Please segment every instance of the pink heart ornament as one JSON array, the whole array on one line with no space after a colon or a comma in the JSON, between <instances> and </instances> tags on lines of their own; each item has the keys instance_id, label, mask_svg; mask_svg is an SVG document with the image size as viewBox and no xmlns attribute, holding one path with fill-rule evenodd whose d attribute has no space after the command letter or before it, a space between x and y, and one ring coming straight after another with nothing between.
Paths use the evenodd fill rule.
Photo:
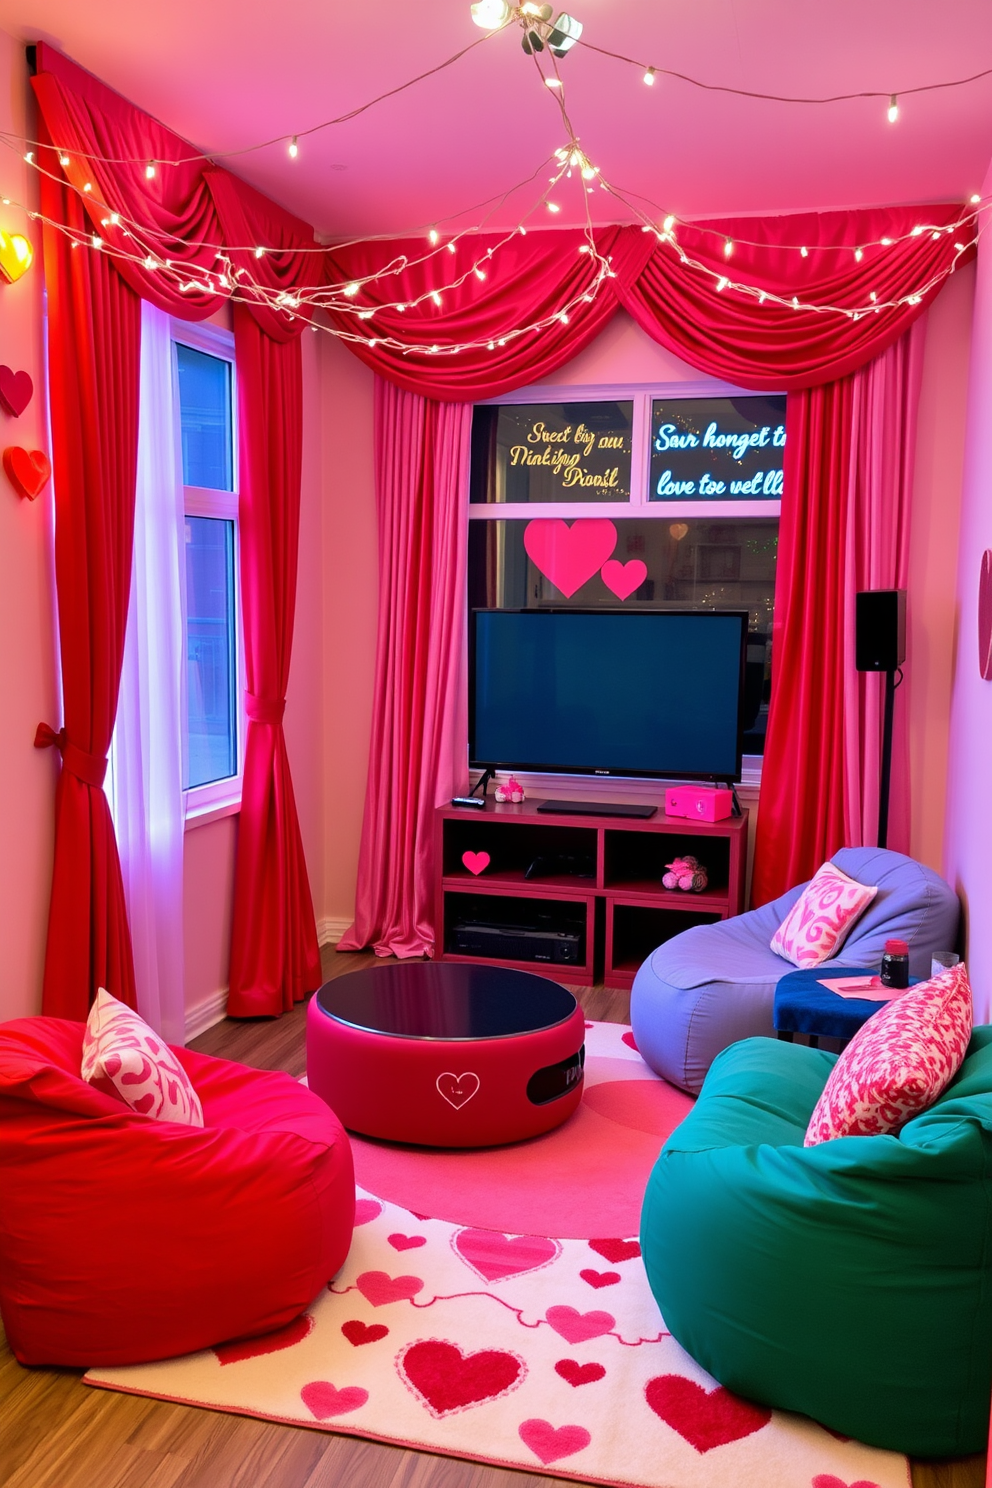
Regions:
<instances>
[{"instance_id":1,"label":"pink heart ornament","mask_svg":"<svg viewBox=\"0 0 992 1488\"><path fill-rule=\"evenodd\" d=\"M491 859L487 852L480 852L466 851L462 856L462 863L470 873L476 876L480 874L489 866Z\"/></svg>"},{"instance_id":2,"label":"pink heart ornament","mask_svg":"<svg viewBox=\"0 0 992 1488\"><path fill-rule=\"evenodd\" d=\"M584 1428L577 1425L566 1425L556 1429L549 1421L538 1418L533 1418L523 1422L518 1429L519 1436L526 1446L546 1465L581 1451L591 1443L591 1434Z\"/></svg>"},{"instance_id":3,"label":"pink heart ornament","mask_svg":"<svg viewBox=\"0 0 992 1488\"><path fill-rule=\"evenodd\" d=\"M608 1334L615 1328L615 1317L604 1311L593 1311L582 1313L568 1305L557 1305L548 1309L545 1315L546 1321L559 1335L572 1345Z\"/></svg>"},{"instance_id":4,"label":"pink heart ornament","mask_svg":"<svg viewBox=\"0 0 992 1488\"><path fill-rule=\"evenodd\" d=\"M576 519L570 528L562 518L530 520L524 531L524 545L526 552L540 572L552 582L566 598L570 597L600 570L615 548L617 540L617 531L613 521L604 518Z\"/></svg>"},{"instance_id":5,"label":"pink heart ornament","mask_svg":"<svg viewBox=\"0 0 992 1488\"><path fill-rule=\"evenodd\" d=\"M480 1087L480 1079L474 1072L468 1071L457 1076L451 1071L439 1075L435 1083L439 1093L453 1109L459 1110L471 1100Z\"/></svg>"},{"instance_id":6,"label":"pink heart ornament","mask_svg":"<svg viewBox=\"0 0 992 1488\"><path fill-rule=\"evenodd\" d=\"M638 589L647 577L647 566L641 559L632 559L625 564L616 559L611 558L602 567L601 576L605 585L621 600L625 600Z\"/></svg>"},{"instance_id":7,"label":"pink heart ornament","mask_svg":"<svg viewBox=\"0 0 992 1488\"><path fill-rule=\"evenodd\" d=\"M354 1386L338 1389L329 1381L314 1381L303 1386L300 1392L303 1403L317 1420L324 1420L357 1410L369 1400L368 1392L363 1388Z\"/></svg>"},{"instance_id":8,"label":"pink heart ornament","mask_svg":"<svg viewBox=\"0 0 992 1488\"><path fill-rule=\"evenodd\" d=\"M558 1241L543 1237L524 1235L511 1238L503 1234L482 1229L469 1228L457 1232L452 1239L453 1250L482 1279L488 1283L540 1269L554 1261L561 1254L562 1248Z\"/></svg>"}]
</instances>

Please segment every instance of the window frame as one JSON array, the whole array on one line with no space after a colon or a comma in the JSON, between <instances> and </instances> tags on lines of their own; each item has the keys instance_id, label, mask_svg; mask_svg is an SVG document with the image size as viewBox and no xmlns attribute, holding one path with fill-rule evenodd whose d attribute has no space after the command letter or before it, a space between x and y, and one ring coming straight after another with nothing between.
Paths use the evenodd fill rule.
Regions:
<instances>
[{"instance_id":1,"label":"window frame","mask_svg":"<svg viewBox=\"0 0 992 1488\"><path fill-rule=\"evenodd\" d=\"M625 515L650 520L756 518L781 520L781 499L711 499L650 500L651 411L653 399L672 401L706 398L754 396L754 391L709 377L675 382L658 381L581 384L538 384L477 401L475 406L525 405L551 403L632 401L630 502L518 502L468 503L469 521L528 521L537 518L560 518L568 521L591 517L618 520ZM744 754L741 786L755 788L760 785L764 756ZM606 793L622 797L644 789L632 780L619 778ZM560 776L526 777L533 789L560 783ZM767 396L788 396L786 389L762 389ZM606 782L596 777L598 794Z\"/></svg>"},{"instance_id":2,"label":"window frame","mask_svg":"<svg viewBox=\"0 0 992 1488\"><path fill-rule=\"evenodd\" d=\"M236 655L235 691L237 771L234 775L183 790L185 830L240 812L242 797L247 721L244 703L246 684L240 554L237 374L233 333L221 327L173 319L171 328L174 425L177 473L182 484L184 526L186 517L206 517L233 523L233 572ZM232 490L224 490L186 485L184 480L178 358L174 347L180 344L231 364L231 452ZM183 636L181 693L183 776L188 772L187 608L185 557L185 531L182 532L180 580Z\"/></svg>"}]
</instances>

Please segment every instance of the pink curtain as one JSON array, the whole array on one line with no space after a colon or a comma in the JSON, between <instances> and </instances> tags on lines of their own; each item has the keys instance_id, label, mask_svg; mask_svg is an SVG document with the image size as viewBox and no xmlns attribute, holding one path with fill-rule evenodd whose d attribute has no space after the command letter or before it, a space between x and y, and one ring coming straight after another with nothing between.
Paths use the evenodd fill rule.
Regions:
<instances>
[{"instance_id":1,"label":"pink curtain","mask_svg":"<svg viewBox=\"0 0 992 1488\"><path fill-rule=\"evenodd\" d=\"M356 899L356 921L340 942L341 951L372 945L377 955L431 955L434 943L434 816L436 807L467 786L465 658L468 467L472 410L470 404L440 403L375 378L375 469L379 538L379 616L372 734Z\"/></svg>"},{"instance_id":2,"label":"pink curtain","mask_svg":"<svg viewBox=\"0 0 992 1488\"><path fill-rule=\"evenodd\" d=\"M909 519L921 353L925 332L917 324L860 371L823 386L789 394L784 489L780 530L773 643L773 681L752 880L752 903L761 905L808 877L840 846L876 842L881 725L879 680L858 675L854 666L854 595L860 588L904 586L907 570ZM889 844L898 850L908 843L908 782L905 767L905 698L897 702L900 725Z\"/></svg>"},{"instance_id":3,"label":"pink curtain","mask_svg":"<svg viewBox=\"0 0 992 1488\"><path fill-rule=\"evenodd\" d=\"M855 668L855 593L864 589L906 588L908 576L910 519L918 402L926 328L925 316L891 347L853 375L850 488L845 563L844 709L845 733L844 844L869 846L877 841L881 737L884 684L883 675L858 673ZM909 840L908 701L912 684L911 670L896 697L888 846L907 853Z\"/></svg>"}]
</instances>

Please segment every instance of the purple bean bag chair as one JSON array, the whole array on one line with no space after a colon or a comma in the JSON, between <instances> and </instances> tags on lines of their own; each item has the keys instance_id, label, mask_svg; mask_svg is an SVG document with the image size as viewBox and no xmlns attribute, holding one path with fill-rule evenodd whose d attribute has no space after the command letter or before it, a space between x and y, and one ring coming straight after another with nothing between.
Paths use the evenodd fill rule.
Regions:
<instances>
[{"instance_id":1,"label":"purple bean bag chair","mask_svg":"<svg viewBox=\"0 0 992 1488\"><path fill-rule=\"evenodd\" d=\"M664 943L640 966L631 991L631 1024L638 1049L650 1066L668 1082L696 1094L715 1056L730 1044L751 1036L774 1036L773 1001L778 979L797 968L769 948L773 935L806 886L801 884L761 908L715 924L693 927ZM831 861L860 883L878 885L878 893L843 944L838 956L823 963L824 973L835 967L879 967L886 939L896 936L908 942L911 977L929 977L932 952L956 948L960 911L957 895L937 873L904 855L877 847L838 849Z\"/></svg>"}]
</instances>

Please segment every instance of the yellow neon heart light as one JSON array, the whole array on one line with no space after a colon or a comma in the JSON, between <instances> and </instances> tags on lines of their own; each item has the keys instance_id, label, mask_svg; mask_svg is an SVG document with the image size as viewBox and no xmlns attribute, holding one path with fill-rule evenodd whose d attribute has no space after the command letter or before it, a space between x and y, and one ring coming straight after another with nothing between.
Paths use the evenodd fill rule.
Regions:
<instances>
[{"instance_id":1,"label":"yellow neon heart light","mask_svg":"<svg viewBox=\"0 0 992 1488\"><path fill-rule=\"evenodd\" d=\"M20 234L15 233L11 234L0 232L0 274L8 282L12 283L19 279L32 265L34 254L33 247L27 238Z\"/></svg>"}]
</instances>

